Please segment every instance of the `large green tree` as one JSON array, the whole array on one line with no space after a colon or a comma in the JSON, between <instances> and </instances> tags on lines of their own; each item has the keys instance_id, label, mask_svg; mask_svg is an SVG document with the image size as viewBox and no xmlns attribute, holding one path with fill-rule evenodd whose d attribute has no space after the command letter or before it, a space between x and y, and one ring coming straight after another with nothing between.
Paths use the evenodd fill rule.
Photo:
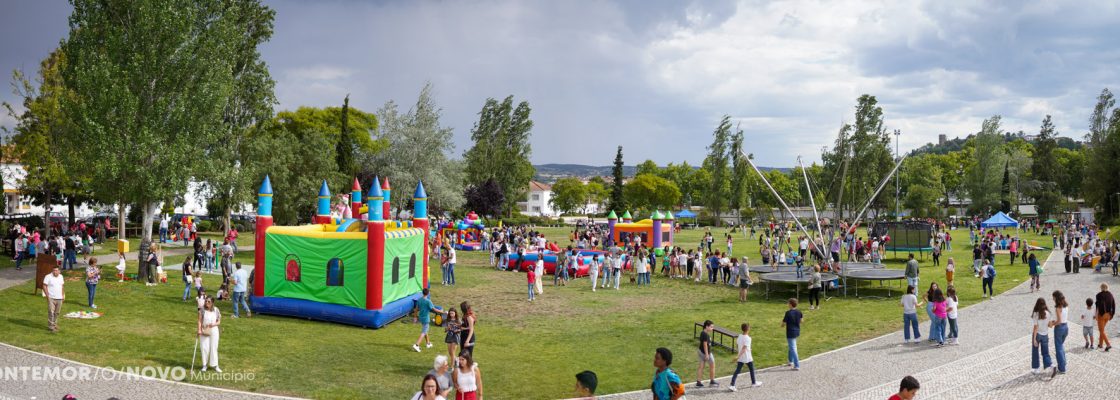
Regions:
<instances>
[{"instance_id":1,"label":"large green tree","mask_svg":"<svg viewBox=\"0 0 1120 400\"><path fill-rule=\"evenodd\" d=\"M668 180L652 174L639 174L624 186L624 190L627 201L636 212L646 213L656 210L668 210L679 202L681 195L678 187Z\"/></svg>"},{"instance_id":2,"label":"large green tree","mask_svg":"<svg viewBox=\"0 0 1120 400\"><path fill-rule=\"evenodd\" d=\"M566 214L580 211L585 207L588 202L588 188L578 178L566 177L557 180L552 186L552 196L549 201L554 208Z\"/></svg>"},{"instance_id":3,"label":"large green tree","mask_svg":"<svg viewBox=\"0 0 1120 400\"><path fill-rule=\"evenodd\" d=\"M533 122L530 116L531 109L527 101L523 101L514 106L514 97L510 95L500 102L492 98L488 98L479 113L479 119L473 127L471 137L474 143L464 154L467 181L473 184L478 184L492 178L502 187L506 197L505 209L512 212L519 201L524 201L530 181L535 173L535 169L530 162L531 150L530 140Z\"/></svg>"},{"instance_id":4,"label":"large green tree","mask_svg":"<svg viewBox=\"0 0 1120 400\"><path fill-rule=\"evenodd\" d=\"M1120 215L1117 204L1120 185L1120 163L1115 161L1120 159L1120 108L1115 108L1115 98L1108 89L1103 89L1089 118L1089 131L1086 136L1086 159L1084 172L1085 180L1083 187L1084 197L1087 203L1102 211L1101 219L1116 218Z\"/></svg>"},{"instance_id":5,"label":"large green tree","mask_svg":"<svg viewBox=\"0 0 1120 400\"><path fill-rule=\"evenodd\" d=\"M622 214L627 207L627 203L623 192L624 184L624 173L623 148L620 144L617 149L616 156L613 164L609 203L608 208Z\"/></svg>"},{"instance_id":6,"label":"large green tree","mask_svg":"<svg viewBox=\"0 0 1120 400\"><path fill-rule=\"evenodd\" d=\"M91 174L91 187L100 199L138 205L142 210L142 239L139 248L142 261L149 249L154 215L162 201L184 191L194 172L206 166L208 159L199 156L200 150L213 147L223 136L225 111L236 85L235 67L239 44L243 44L249 3L208 1L186 3L172 0L139 0L108 2L88 0L73 0L69 37L62 46L68 60L62 74L67 85L74 91L73 101L64 101L64 108L77 126L62 142L85 155L80 162ZM141 278L146 278L147 268L141 268Z\"/></svg>"},{"instance_id":7,"label":"large green tree","mask_svg":"<svg viewBox=\"0 0 1120 400\"><path fill-rule=\"evenodd\" d=\"M846 214L852 217L874 192L876 184L894 168L890 147L891 141L890 133L884 128L884 120L882 108L878 106L875 96L865 94L858 97L853 124L842 125L833 149L822 154L826 179L822 186L829 189L827 198L834 201L834 207L842 217ZM882 209L894 200L888 196L880 196L871 203L873 208Z\"/></svg>"},{"instance_id":8,"label":"large green tree","mask_svg":"<svg viewBox=\"0 0 1120 400\"><path fill-rule=\"evenodd\" d=\"M713 216L718 227L721 221L719 217L729 203L728 198L730 176L729 171L731 124L729 115L724 115L714 131L711 144L707 147L708 153L703 162L703 168L711 173L711 180L703 198L705 206Z\"/></svg>"},{"instance_id":9,"label":"large green tree","mask_svg":"<svg viewBox=\"0 0 1120 400\"><path fill-rule=\"evenodd\" d=\"M1007 157L1003 142L1000 115L995 115L983 121L981 131L972 138L972 145L970 157L973 161L965 174L964 181L964 186L971 200L970 212L978 213L986 213L1000 208L1002 183L1002 178L1007 165L1006 161Z\"/></svg>"},{"instance_id":10,"label":"large green tree","mask_svg":"<svg viewBox=\"0 0 1120 400\"><path fill-rule=\"evenodd\" d=\"M1059 163L1056 154L1057 146L1055 129L1050 115L1046 115L1042 122L1039 135L1035 141L1031 169L1032 179L1024 183L1026 191L1034 199L1038 214L1044 218L1050 217L1061 203L1060 189L1057 182L1064 179L1064 172Z\"/></svg>"}]
</instances>

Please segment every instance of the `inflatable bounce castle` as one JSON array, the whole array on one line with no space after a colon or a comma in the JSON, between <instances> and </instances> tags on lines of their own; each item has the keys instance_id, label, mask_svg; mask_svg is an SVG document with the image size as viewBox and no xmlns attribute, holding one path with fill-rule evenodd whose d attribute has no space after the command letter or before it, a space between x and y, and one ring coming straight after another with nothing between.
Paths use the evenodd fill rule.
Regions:
<instances>
[{"instance_id":1,"label":"inflatable bounce castle","mask_svg":"<svg viewBox=\"0 0 1120 400\"><path fill-rule=\"evenodd\" d=\"M485 227L478 215L473 211L468 213L466 217L457 222L445 223L441 225L439 231L445 238L450 237L455 237L454 248L458 250L473 251L482 250L481 235L485 234Z\"/></svg>"},{"instance_id":2,"label":"inflatable bounce castle","mask_svg":"<svg viewBox=\"0 0 1120 400\"><path fill-rule=\"evenodd\" d=\"M615 212L611 211L607 218L611 239L616 243L623 243L640 238L640 242L643 247L652 248L658 256L662 256L664 246L671 246L674 241L673 216L669 211L663 214L659 211L654 211L649 219L633 222L629 211L624 212L621 223Z\"/></svg>"},{"instance_id":3,"label":"inflatable bounce castle","mask_svg":"<svg viewBox=\"0 0 1120 400\"><path fill-rule=\"evenodd\" d=\"M425 240L428 236L427 199L422 183L418 183L413 198L415 204L412 221L387 221L385 216L390 214L390 191L387 178L383 184L375 177L366 197L367 218L335 218L330 215L330 194L325 181L320 189L317 214L310 226L272 226L272 188L267 175L259 189L256 228L256 245L252 302L254 312L296 317L369 327L379 328L409 313L423 288L428 286L428 255ZM350 207L353 213L361 209L361 188L355 180Z\"/></svg>"}]
</instances>

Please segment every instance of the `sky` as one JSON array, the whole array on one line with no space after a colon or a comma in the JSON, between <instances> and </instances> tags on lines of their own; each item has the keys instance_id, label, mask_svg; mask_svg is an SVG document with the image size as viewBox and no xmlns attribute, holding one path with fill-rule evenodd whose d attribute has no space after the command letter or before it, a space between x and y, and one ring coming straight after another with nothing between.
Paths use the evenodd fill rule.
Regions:
<instances>
[{"instance_id":1,"label":"sky","mask_svg":"<svg viewBox=\"0 0 1120 400\"><path fill-rule=\"evenodd\" d=\"M456 157L470 146L470 131L486 98L513 97L533 107L532 162L610 165L620 144L629 166L644 161L701 163L718 120L726 113L746 134L748 148L761 166L793 167L799 154L807 163L819 159L822 146L831 146L841 124L852 121L857 97L866 93L878 97L888 130L900 130L899 144L903 152L937 140L939 134L960 138L979 130L982 119L1002 114L1004 130L1036 133L1045 114L1052 115L1060 135L1081 139L1099 91L1120 86L1119 1L875 1L871 0L779 1L519 1L513 0L380 2L328 0L322 1L264 1L277 12L273 39L260 49L276 83L277 111L305 106L337 106L350 93L352 106L372 113L391 99L405 108L414 103L423 84L430 82L443 113L442 123L454 129ZM57 0L7 1L0 17L0 72L6 81L15 67L33 74L39 63L68 33L69 3ZM18 102L9 90L2 90L0 100ZM12 127L11 116L2 115L0 125Z\"/></svg>"}]
</instances>

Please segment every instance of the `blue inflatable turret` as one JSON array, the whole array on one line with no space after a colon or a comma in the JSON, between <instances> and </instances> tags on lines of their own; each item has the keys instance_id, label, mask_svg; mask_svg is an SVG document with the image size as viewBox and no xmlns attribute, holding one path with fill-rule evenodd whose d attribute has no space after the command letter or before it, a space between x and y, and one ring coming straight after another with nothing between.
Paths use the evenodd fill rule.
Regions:
<instances>
[{"instance_id":1,"label":"blue inflatable turret","mask_svg":"<svg viewBox=\"0 0 1120 400\"><path fill-rule=\"evenodd\" d=\"M427 196L423 186L422 181L419 181L413 196L414 204L414 214L413 218L418 219L427 218Z\"/></svg>"},{"instance_id":2,"label":"blue inflatable turret","mask_svg":"<svg viewBox=\"0 0 1120 400\"><path fill-rule=\"evenodd\" d=\"M327 182L325 179L322 183L318 196L317 205L317 215L318 223L329 223L330 219L330 203L331 197Z\"/></svg>"},{"instance_id":3,"label":"blue inflatable turret","mask_svg":"<svg viewBox=\"0 0 1120 400\"><path fill-rule=\"evenodd\" d=\"M383 208L384 197L379 179L375 176L371 185L371 187L367 196L368 220L371 221L384 221Z\"/></svg>"}]
</instances>

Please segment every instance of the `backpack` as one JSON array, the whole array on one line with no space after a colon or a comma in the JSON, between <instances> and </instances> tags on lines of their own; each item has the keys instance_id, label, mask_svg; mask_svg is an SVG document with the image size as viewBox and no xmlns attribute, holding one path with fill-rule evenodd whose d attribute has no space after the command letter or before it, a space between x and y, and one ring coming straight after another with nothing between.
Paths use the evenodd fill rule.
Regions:
<instances>
[{"instance_id":1,"label":"backpack","mask_svg":"<svg viewBox=\"0 0 1120 400\"><path fill-rule=\"evenodd\" d=\"M993 264L989 264L988 269L989 267L989 277L994 279L996 276L996 269Z\"/></svg>"}]
</instances>

